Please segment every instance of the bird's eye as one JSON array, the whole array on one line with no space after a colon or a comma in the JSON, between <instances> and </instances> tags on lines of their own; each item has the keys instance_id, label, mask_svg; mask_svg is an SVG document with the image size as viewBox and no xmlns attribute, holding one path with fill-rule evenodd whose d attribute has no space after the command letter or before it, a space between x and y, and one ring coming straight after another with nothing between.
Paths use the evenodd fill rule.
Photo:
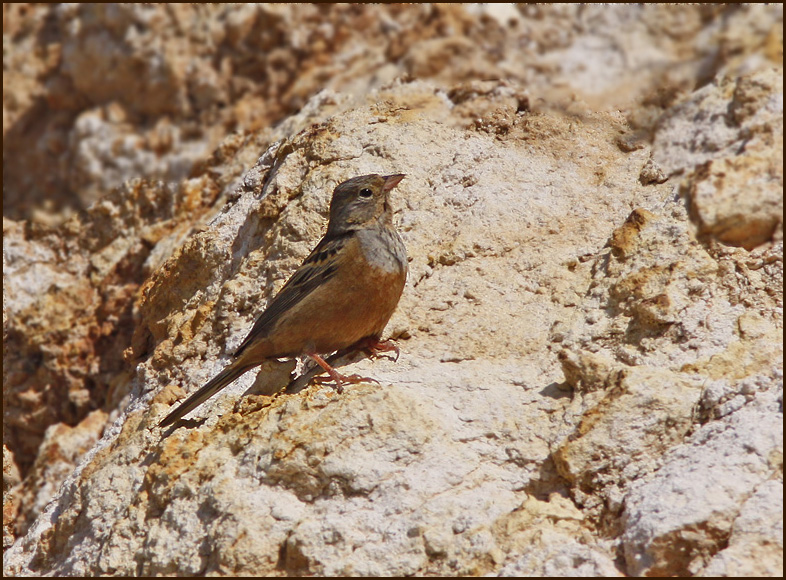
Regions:
<instances>
[{"instance_id":1,"label":"bird's eye","mask_svg":"<svg viewBox=\"0 0 786 580\"><path fill-rule=\"evenodd\" d=\"M371 189L367 188L364 188L359 191L359 196L364 198L368 198L372 197L373 194Z\"/></svg>"}]
</instances>

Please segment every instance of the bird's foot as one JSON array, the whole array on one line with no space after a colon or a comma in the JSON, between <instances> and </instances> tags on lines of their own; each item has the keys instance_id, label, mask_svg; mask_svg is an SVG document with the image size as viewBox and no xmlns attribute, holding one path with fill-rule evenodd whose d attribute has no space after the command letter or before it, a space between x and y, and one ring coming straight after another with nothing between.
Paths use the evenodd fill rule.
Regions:
<instances>
[{"instance_id":1,"label":"bird's foot","mask_svg":"<svg viewBox=\"0 0 786 580\"><path fill-rule=\"evenodd\" d=\"M354 384L371 381L377 383L379 382L372 378L360 376L356 374L348 375L341 374L320 356L315 353L307 353L307 355L319 365L329 376L329 378L315 377L313 380L318 383L323 384L331 380L334 382L336 391L340 394L343 393L343 384L347 383Z\"/></svg>"},{"instance_id":2,"label":"bird's foot","mask_svg":"<svg viewBox=\"0 0 786 580\"><path fill-rule=\"evenodd\" d=\"M358 349L367 353L370 358L378 358L383 353L395 352L395 356L388 356L389 360L397 361L400 354L400 350L396 342L391 339L381 341L372 337L362 339L352 347Z\"/></svg>"}]
</instances>

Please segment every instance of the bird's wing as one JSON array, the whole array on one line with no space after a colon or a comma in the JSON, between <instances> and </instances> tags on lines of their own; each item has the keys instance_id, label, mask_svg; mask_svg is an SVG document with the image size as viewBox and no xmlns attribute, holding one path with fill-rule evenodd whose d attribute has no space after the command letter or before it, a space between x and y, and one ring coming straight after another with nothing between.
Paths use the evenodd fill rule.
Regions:
<instances>
[{"instance_id":1,"label":"bird's wing","mask_svg":"<svg viewBox=\"0 0 786 580\"><path fill-rule=\"evenodd\" d=\"M337 257L353 236L352 231L338 236L323 238L272 300L256 321L248 335L235 352L234 356L238 357L257 337L264 336L269 329L273 327L280 317L313 291L335 275L338 265Z\"/></svg>"}]
</instances>

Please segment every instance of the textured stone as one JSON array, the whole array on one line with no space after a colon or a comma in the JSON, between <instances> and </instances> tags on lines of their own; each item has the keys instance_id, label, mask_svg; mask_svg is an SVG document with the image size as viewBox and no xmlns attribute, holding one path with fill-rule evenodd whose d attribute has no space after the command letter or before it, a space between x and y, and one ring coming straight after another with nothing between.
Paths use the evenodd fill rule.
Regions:
<instances>
[{"instance_id":1,"label":"textured stone","mask_svg":"<svg viewBox=\"0 0 786 580\"><path fill-rule=\"evenodd\" d=\"M102 410L96 410L91 413L74 428L62 423L50 426L47 430L38 452L36 461L26 479L26 484L20 492L20 508L27 518L21 523L19 532L23 534L27 528L42 511L56 493L59 486L73 471L81 457L96 444L106 424L107 416ZM29 484L35 482L34 488Z\"/></svg>"},{"instance_id":2,"label":"textured stone","mask_svg":"<svg viewBox=\"0 0 786 580\"><path fill-rule=\"evenodd\" d=\"M783 573L783 486L781 481L771 479L756 487L754 494L744 502L741 509L732 526L727 548L716 554L706 567L696 574L702 576L746 576L777 577Z\"/></svg>"},{"instance_id":3,"label":"textured stone","mask_svg":"<svg viewBox=\"0 0 786 580\"><path fill-rule=\"evenodd\" d=\"M10 575L562 575L711 574L782 575L782 6L463 6L455 5L4 6L4 450L4 573ZM156 424L176 402L218 372L260 311L324 232L331 188L350 176L373 172L408 174L394 193L395 220L410 253L410 280L387 334L400 340L401 358L357 361L347 369L380 381L348 386L341 395L326 385L279 393L301 361L269 362L214 397L193 414L196 420L163 436ZM64 207L89 207L66 220Z\"/></svg>"},{"instance_id":4,"label":"textured stone","mask_svg":"<svg viewBox=\"0 0 786 580\"><path fill-rule=\"evenodd\" d=\"M750 509L769 482L782 476L783 424L779 411L782 407L782 380L736 412L718 421L706 425L664 457L664 465L659 471L636 482L626 500L622 541L629 572L638 575L693 575L703 571L709 575L735 575L741 572L772 574L782 562L778 557L778 525L782 530L782 518L767 518L762 511L752 517ZM747 559L744 565L738 560L741 545L747 544L754 554L760 554L761 560ZM717 554L728 545L733 546L728 554ZM777 510L777 505L768 505L767 511ZM736 528L736 536L733 542L729 539Z\"/></svg>"},{"instance_id":5,"label":"textured stone","mask_svg":"<svg viewBox=\"0 0 786 580\"><path fill-rule=\"evenodd\" d=\"M633 102L646 104L628 109L638 124L650 127L681 92L694 88L696 79L711 80L719 70L735 76L782 59L782 6L574 6L470 7L446 5L338 5L322 7L305 4L176 6L124 4L108 5L72 4L51 6L9 5L4 10L3 130L4 134L4 215L14 220L30 218L42 223L60 223L74 209L84 208L130 177L181 181L217 146L229 130L256 131L285 120L324 88L360 97L401 75L433 80L448 87L464 81L507 79L526 87L546 105L560 111L577 95L597 109L629 108Z\"/></svg>"}]
</instances>

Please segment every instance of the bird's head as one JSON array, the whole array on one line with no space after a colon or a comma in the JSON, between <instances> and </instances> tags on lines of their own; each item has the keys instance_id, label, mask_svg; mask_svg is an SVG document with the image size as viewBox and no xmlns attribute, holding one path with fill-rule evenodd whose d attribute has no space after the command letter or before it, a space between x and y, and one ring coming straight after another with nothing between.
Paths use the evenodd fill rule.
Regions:
<instances>
[{"instance_id":1,"label":"bird's head","mask_svg":"<svg viewBox=\"0 0 786 580\"><path fill-rule=\"evenodd\" d=\"M336 187L333 194L330 207L330 216L328 228L328 235L337 235L348 231L370 227L377 223L388 225L392 223L392 210L388 199L390 191L404 178L405 174L398 174L383 176L376 174L355 177L343 182Z\"/></svg>"}]
</instances>

